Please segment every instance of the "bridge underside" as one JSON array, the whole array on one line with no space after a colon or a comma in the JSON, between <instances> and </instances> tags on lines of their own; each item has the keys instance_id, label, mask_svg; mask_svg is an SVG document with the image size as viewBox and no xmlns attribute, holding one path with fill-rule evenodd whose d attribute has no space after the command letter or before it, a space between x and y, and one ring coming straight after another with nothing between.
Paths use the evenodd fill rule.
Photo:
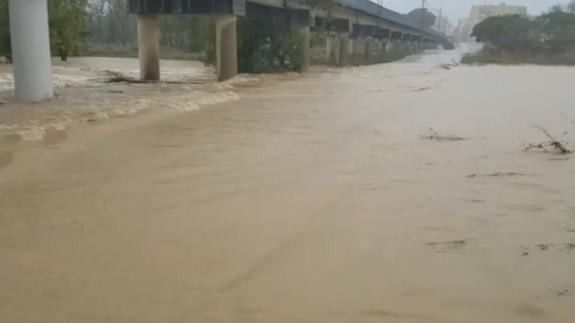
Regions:
<instances>
[{"instance_id":1,"label":"bridge underside","mask_svg":"<svg viewBox=\"0 0 575 323\"><path fill-rule=\"evenodd\" d=\"M159 60L160 16L174 14L209 15L215 17L216 51L216 68L219 81L233 77L238 70L236 17L242 16L246 19L270 26L296 30L299 34L299 53L301 61L301 70L305 70L309 61L310 31L327 34L325 47L328 57L334 57L333 62L339 65L347 64L349 55L355 55L359 52L370 53L373 47L388 49L394 46L401 46L413 49L441 45L445 48L453 48L453 44L442 35L432 30L423 30L409 24L401 15L377 5L369 0L334 0L337 4L329 12L321 9L312 9L294 0L128 0L128 10L138 16L138 37L141 79L153 81L160 79ZM18 101L36 101L52 95L49 39L47 21L47 0L9 0L10 8L12 43L14 53L16 90Z\"/></svg>"},{"instance_id":2,"label":"bridge underside","mask_svg":"<svg viewBox=\"0 0 575 323\"><path fill-rule=\"evenodd\" d=\"M283 8L271 7L249 2L246 5L246 13L245 15L248 19L272 26L276 26L288 28L308 27L312 24L311 11L303 9Z\"/></svg>"},{"instance_id":3,"label":"bridge underside","mask_svg":"<svg viewBox=\"0 0 575 323\"><path fill-rule=\"evenodd\" d=\"M246 4L245 0L211 0L207 1L189 0L128 0L128 11L135 14L196 14L219 15L245 15L246 9Z\"/></svg>"}]
</instances>

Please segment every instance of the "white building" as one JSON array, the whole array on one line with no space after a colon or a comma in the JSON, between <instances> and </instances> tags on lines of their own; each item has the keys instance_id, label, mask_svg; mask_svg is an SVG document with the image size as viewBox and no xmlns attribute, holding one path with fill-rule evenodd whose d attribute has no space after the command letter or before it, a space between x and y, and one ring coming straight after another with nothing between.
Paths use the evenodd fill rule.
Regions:
<instances>
[{"instance_id":1,"label":"white building","mask_svg":"<svg viewBox=\"0 0 575 323\"><path fill-rule=\"evenodd\" d=\"M463 37L469 37L471 34L475 25L490 17L496 16L509 15L518 15L527 16L527 6L518 6L508 5L504 3L500 3L499 5L477 5L473 6L465 28L463 32Z\"/></svg>"}]
</instances>

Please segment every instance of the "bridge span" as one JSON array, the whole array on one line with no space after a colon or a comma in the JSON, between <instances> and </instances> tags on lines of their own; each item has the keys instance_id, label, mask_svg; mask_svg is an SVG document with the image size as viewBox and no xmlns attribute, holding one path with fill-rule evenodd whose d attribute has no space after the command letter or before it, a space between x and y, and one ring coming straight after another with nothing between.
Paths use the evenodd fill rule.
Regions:
<instances>
[{"instance_id":1,"label":"bridge span","mask_svg":"<svg viewBox=\"0 0 575 323\"><path fill-rule=\"evenodd\" d=\"M369 52L373 46L387 50L397 47L406 47L413 51L442 46L447 49L453 48L453 44L445 35L430 29L422 28L410 22L402 15L368 0L128 0L129 11L137 16L140 75L142 80L155 81L160 79L160 16L175 14L208 15L215 17L216 53L216 69L218 80L223 81L235 76L238 71L237 42L237 18L239 17L285 27L299 32L300 71L305 71L309 65L310 33L322 30L328 34L326 41L326 54L332 63L342 66L348 64L350 55ZM52 96L47 0L9 0L16 97L18 101L37 101Z\"/></svg>"}]
</instances>

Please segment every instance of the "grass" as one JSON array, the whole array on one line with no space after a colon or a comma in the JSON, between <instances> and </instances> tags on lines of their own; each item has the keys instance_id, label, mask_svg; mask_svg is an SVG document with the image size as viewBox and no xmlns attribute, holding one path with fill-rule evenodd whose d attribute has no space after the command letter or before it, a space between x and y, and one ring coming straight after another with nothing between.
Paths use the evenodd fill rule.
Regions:
<instances>
[{"instance_id":1,"label":"grass","mask_svg":"<svg viewBox=\"0 0 575 323\"><path fill-rule=\"evenodd\" d=\"M575 49L556 53L536 51L501 51L489 48L485 48L478 52L464 56L461 63L468 64L490 64L513 65L525 64L542 65L552 65L575 66Z\"/></svg>"}]
</instances>

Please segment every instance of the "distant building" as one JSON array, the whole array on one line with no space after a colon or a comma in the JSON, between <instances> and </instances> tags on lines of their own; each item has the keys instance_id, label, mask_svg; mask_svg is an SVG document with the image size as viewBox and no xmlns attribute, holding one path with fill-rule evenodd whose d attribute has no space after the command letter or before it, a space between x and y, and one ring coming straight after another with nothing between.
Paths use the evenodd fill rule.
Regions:
<instances>
[{"instance_id":1,"label":"distant building","mask_svg":"<svg viewBox=\"0 0 575 323\"><path fill-rule=\"evenodd\" d=\"M476 25L489 17L507 15L518 15L527 16L527 6L518 6L508 5L504 3L500 3L499 5L477 5L472 7L471 12L466 25L463 31L463 36L469 38L475 26Z\"/></svg>"},{"instance_id":2,"label":"distant building","mask_svg":"<svg viewBox=\"0 0 575 323\"><path fill-rule=\"evenodd\" d=\"M433 24L432 29L434 29L446 35L450 36L453 34L454 28L453 23L445 16L440 13L436 18L434 25Z\"/></svg>"},{"instance_id":3,"label":"distant building","mask_svg":"<svg viewBox=\"0 0 575 323\"><path fill-rule=\"evenodd\" d=\"M454 28L453 35L456 41L460 42L469 40L469 34L466 34L467 27L469 18L459 18L457 22L457 26Z\"/></svg>"}]
</instances>

